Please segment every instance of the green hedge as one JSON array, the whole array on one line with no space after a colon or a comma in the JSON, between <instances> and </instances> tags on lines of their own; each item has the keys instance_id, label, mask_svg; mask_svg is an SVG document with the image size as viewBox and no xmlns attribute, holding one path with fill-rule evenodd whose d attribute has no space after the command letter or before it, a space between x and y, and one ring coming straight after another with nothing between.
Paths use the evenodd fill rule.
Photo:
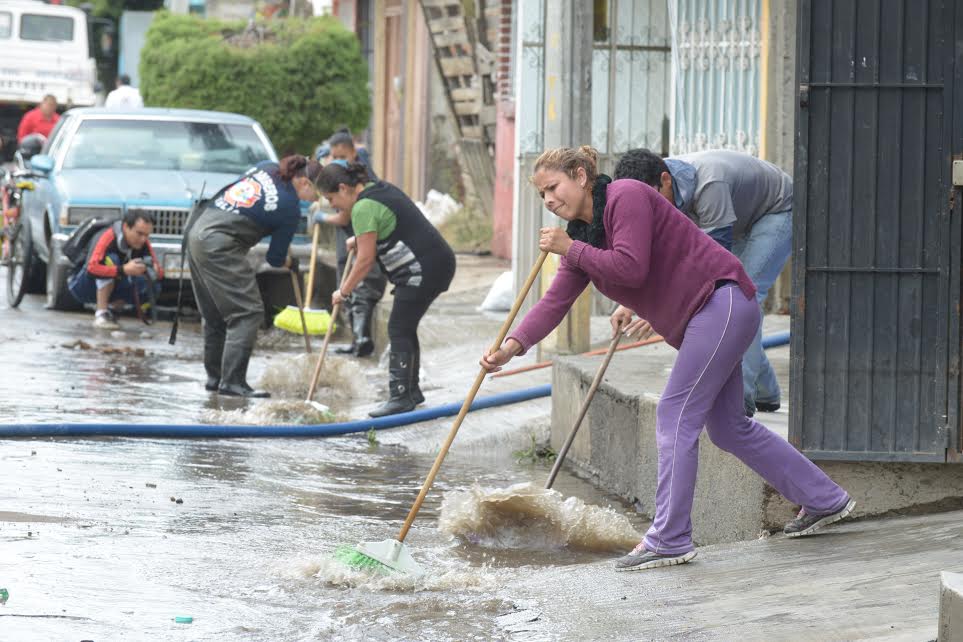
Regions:
<instances>
[{"instance_id":1,"label":"green hedge","mask_svg":"<svg viewBox=\"0 0 963 642\"><path fill-rule=\"evenodd\" d=\"M141 94L147 106L205 109L240 113L254 118L262 124L280 154L295 152L310 154L318 143L343 125L358 131L367 126L370 115L367 65L361 54L356 36L331 17L303 19L278 19L258 24L250 31L244 22L229 23L159 12L147 33L139 65Z\"/></svg>"}]
</instances>

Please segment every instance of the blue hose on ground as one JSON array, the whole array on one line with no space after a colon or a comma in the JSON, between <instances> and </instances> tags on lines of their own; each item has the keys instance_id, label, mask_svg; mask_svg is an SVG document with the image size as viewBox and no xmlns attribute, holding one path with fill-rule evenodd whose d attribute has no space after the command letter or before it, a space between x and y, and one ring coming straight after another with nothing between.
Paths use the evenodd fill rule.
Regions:
<instances>
[{"instance_id":1,"label":"blue hose on ground","mask_svg":"<svg viewBox=\"0 0 963 642\"><path fill-rule=\"evenodd\" d=\"M17 424L0 425L0 437L103 436L215 438L270 437L325 437L397 427L443 417L456 415L460 411L463 401L379 418L327 424L307 425L277 425L263 426L241 425L87 423ZM496 394L477 399L471 404L470 411L510 404L551 395L551 384L538 386L510 392ZM765 349L789 344L789 331L763 336L762 344Z\"/></svg>"},{"instance_id":2,"label":"blue hose on ground","mask_svg":"<svg viewBox=\"0 0 963 642\"><path fill-rule=\"evenodd\" d=\"M259 437L326 437L395 427L458 414L464 402L458 402L384 417L338 423L311 425L272 425L268 426L236 425L198 425L109 423L17 424L0 425L0 437L101 436L217 438ZM551 384L483 397L475 400L470 407L471 411L520 402L551 395Z\"/></svg>"},{"instance_id":3,"label":"blue hose on ground","mask_svg":"<svg viewBox=\"0 0 963 642\"><path fill-rule=\"evenodd\" d=\"M763 336L762 341L762 347L766 349L783 346L789 344L790 340L790 331L784 331L786 332L781 332Z\"/></svg>"}]
</instances>

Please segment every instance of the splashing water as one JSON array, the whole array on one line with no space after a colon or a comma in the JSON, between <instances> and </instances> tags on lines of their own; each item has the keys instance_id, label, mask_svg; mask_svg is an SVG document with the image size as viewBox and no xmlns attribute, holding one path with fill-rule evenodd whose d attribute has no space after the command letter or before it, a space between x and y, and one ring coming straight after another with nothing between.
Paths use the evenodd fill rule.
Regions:
<instances>
[{"instance_id":1,"label":"splashing water","mask_svg":"<svg viewBox=\"0 0 963 642\"><path fill-rule=\"evenodd\" d=\"M203 413L202 417L205 422L216 424L249 425L266 425L299 424L309 425L333 423L344 419L328 410L323 410L309 404L303 400L271 400L258 403L250 408L229 410L208 410Z\"/></svg>"},{"instance_id":2,"label":"splashing water","mask_svg":"<svg viewBox=\"0 0 963 642\"><path fill-rule=\"evenodd\" d=\"M610 509L589 505L574 496L566 499L557 491L538 487L531 483L515 484L506 489L485 489L475 485L467 490L446 493L442 503L438 529L469 543L490 548L513 548L547 550L567 547L596 552L620 552L632 547L641 540L641 535L635 530L626 517Z\"/></svg>"},{"instance_id":3,"label":"splashing water","mask_svg":"<svg viewBox=\"0 0 963 642\"><path fill-rule=\"evenodd\" d=\"M318 357L316 352L309 355L304 353L278 360L267 367L258 385L277 397L305 399ZM320 376L318 388L313 398L329 406L341 405L362 394L365 377L361 368L355 361L335 356L329 353L326 357Z\"/></svg>"},{"instance_id":4,"label":"splashing water","mask_svg":"<svg viewBox=\"0 0 963 642\"><path fill-rule=\"evenodd\" d=\"M486 566L463 569L450 569L441 571L428 572L418 578L402 573L384 573L353 569L332 558L298 560L280 570L282 575L315 579L326 585L349 588L360 588L382 592L419 592L423 591L442 592L465 590L484 592L490 592L502 585L504 573Z\"/></svg>"},{"instance_id":5,"label":"splashing water","mask_svg":"<svg viewBox=\"0 0 963 642\"><path fill-rule=\"evenodd\" d=\"M327 355L314 398L319 404L313 405L306 402L305 398L318 357L318 353L302 354L281 358L267 367L258 385L271 393L274 399L257 403L248 408L232 409L214 409L205 411L201 417L205 422L219 424L258 425L300 424L309 425L331 423L346 420L341 415L323 407L343 408L349 405L352 400L363 395L365 375L354 361Z\"/></svg>"}]
</instances>

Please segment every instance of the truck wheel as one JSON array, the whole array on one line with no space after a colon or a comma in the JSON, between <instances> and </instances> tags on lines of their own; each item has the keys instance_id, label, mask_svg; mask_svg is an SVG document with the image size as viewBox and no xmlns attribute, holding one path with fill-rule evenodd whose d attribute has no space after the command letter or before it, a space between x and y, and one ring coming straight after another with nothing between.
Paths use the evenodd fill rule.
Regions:
<instances>
[{"instance_id":1,"label":"truck wheel","mask_svg":"<svg viewBox=\"0 0 963 642\"><path fill-rule=\"evenodd\" d=\"M47 309L68 311L69 310L79 310L83 307L69 291L67 283L69 275L69 267L62 264L61 259L62 253L58 244L52 241L48 255L50 259L46 271L46 302L45 306Z\"/></svg>"}]
</instances>

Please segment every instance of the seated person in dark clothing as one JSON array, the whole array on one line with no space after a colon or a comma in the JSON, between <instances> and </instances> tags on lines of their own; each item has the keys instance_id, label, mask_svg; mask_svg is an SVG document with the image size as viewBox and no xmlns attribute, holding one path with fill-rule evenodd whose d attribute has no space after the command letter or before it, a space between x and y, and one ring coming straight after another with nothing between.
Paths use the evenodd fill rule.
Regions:
<instances>
[{"instance_id":1,"label":"seated person in dark clothing","mask_svg":"<svg viewBox=\"0 0 963 642\"><path fill-rule=\"evenodd\" d=\"M102 230L91 242L86 261L68 279L68 289L79 302L96 304L94 327L102 329L119 329L114 312L116 307L148 300L151 286L158 290L163 274L149 241L154 222L152 215L142 212L128 212L121 221L116 222Z\"/></svg>"}]
</instances>

